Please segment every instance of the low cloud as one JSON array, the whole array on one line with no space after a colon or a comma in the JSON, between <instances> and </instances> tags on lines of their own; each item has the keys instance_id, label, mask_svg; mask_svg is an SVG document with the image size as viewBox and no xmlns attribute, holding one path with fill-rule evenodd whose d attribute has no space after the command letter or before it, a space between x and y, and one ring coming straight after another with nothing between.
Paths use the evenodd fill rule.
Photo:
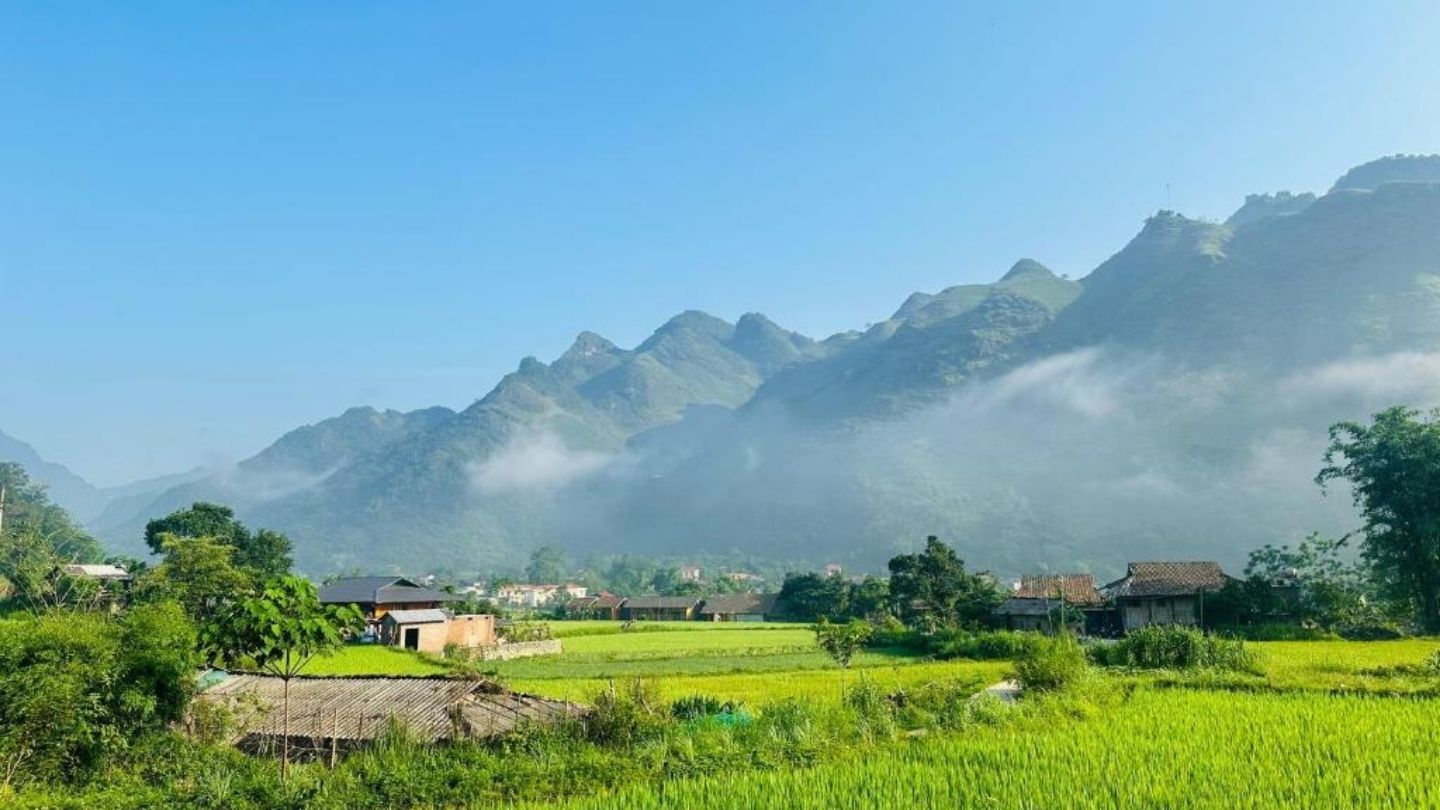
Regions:
<instances>
[{"instance_id":1,"label":"low cloud","mask_svg":"<svg viewBox=\"0 0 1440 810\"><path fill-rule=\"evenodd\" d=\"M615 460L612 454L597 451L573 450L567 447L561 437L552 432L536 432L515 437L484 461L470 465L468 472L473 487L487 495L556 489L599 471Z\"/></svg>"},{"instance_id":2,"label":"low cloud","mask_svg":"<svg viewBox=\"0 0 1440 810\"><path fill-rule=\"evenodd\" d=\"M1429 401L1440 395L1440 353L1404 352L1343 360L1306 370L1288 378L1285 387L1294 395L1303 397L1356 396L1368 401L1377 400L1408 402L1418 399Z\"/></svg>"},{"instance_id":3,"label":"low cloud","mask_svg":"<svg viewBox=\"0 0 1440 810\"><path fill-rule=\"evenodd\" d=\"M1001 411L1024 405L1053 407L1089 419L1101 419L1112 415L1121 407L1116 388L1124 382L1123 375L1099 368L1101 351L1091 348L1054 356L1025 365L991 382L981 384L960 396L959 405L981 411Z\"/></svg>"}]
</instances>

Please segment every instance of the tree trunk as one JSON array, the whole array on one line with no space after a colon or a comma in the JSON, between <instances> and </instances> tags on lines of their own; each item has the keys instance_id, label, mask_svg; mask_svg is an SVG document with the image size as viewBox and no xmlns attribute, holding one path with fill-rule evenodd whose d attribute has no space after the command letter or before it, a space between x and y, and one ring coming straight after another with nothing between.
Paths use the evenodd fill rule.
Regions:
<instances>
[{"instance_id":1,"label":"tree trunk","mask_svg":"<svg viewBox=\"0 0 1440 810\"><path fill-rule=\"evenodd\" d=\"M283 702L283 726L281 776L282 784L288 780L288 757L290 737L290 716L289 683L290 679L288 675L282 680ZM286 659L288 673L289 656L287 652Z\"/></svg>"}]
</instances>

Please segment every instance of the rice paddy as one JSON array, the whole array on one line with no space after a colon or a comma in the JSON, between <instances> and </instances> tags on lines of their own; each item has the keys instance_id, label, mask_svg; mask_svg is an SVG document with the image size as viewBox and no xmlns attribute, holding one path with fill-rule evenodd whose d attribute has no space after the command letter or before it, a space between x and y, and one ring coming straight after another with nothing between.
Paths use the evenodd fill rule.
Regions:
<instances>
[{"instance_id":1,"label":"rice paddy","mask_svg":"<svg viewBox=\"0 0 1440 810\"><path fill-rule=\"evenodd\" d=\"M1256 644L1263 674L1111 673L1100 676L1098 694L1020 702L992 724L892 739L854 750L832 752L809 768L740 768L723 775L643 781L611 793L543 806L578 809L887 807L1087 808L1440 807L1440 784L1430 779L1431 755L1440 742L1440 679L1420 665L1440 647L1439 639L1376 642L1269 642ZM934 682L977 691L1009 674L1005 661L930 661L897 651L868 651L845 673L815 649L806 626L657 623L623 632L616 622L564 622L551 627L566 647L561 655L491 664L507 687L584 702L616 681L643 677L665 701L700 695L738 702L760 714L788 699L837 705L845 689L866 681L891 694ZM448 668L437 658L380 647L353 647L311 663L312 674L441 674Z\"/></svg>"}]
</instances>

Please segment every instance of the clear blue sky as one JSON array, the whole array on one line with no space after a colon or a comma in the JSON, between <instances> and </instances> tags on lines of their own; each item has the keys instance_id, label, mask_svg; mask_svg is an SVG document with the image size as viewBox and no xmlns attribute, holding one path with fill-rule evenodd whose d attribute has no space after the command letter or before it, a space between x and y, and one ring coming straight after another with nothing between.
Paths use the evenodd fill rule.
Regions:
<instances>
[{"instance_id":1,"label":"clear blue sky","mask_svg":"<svg viewBox=\"0 0 1440 810\"><path fill-rule=\"evenodd\" d=\"M360 405L465 407L528 353L549 361L583 328L630 346L675 312L696 307L731 319L751 309L816 336L882 319L912 291L996 278L1021 255L1078 277L1121 246L1165 202L1191 216L1226 217L1249 191L1325 189L1346 167L1387 153L1440 151L1440 4L1347 2L775 3L61 3L12 1L0 6L0 428L101 484L252 454L287 429Z\"/></svg>"}]
</instances>

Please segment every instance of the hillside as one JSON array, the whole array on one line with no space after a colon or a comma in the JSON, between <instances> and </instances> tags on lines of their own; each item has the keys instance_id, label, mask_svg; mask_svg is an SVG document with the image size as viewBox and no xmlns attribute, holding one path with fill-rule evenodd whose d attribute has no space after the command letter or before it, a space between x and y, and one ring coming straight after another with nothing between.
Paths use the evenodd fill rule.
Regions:
<instances>
[{"instance_id":1,"label":"hillside","mask_svg":"<svg viewBox=\"0 0 1440 810\"><path fill-rule=\"evenodd\" d=\"M1224 224L1159 211L1119 251L1078 282L1063 278L1032 259L1018 262L995 281L909 295L889 318L864 330L811 341L752 313L734 324L694 311L676 316L631 350L586 331L552 364L529 358L471 407L400 414L359 409L290 434L233 470L173 489L100 529L105 538L133 547L144 519L202 496L235 503L249 523L285 529L296 538L298 561L310 571L451 568L464 571L514 564L539 542L560 542L576 553L756 554L872 567L931 532L946 535L976 564L1008 573L1077 565L1108 574L1128 559L1180 553L1237 563L1249 547L1350 527L1353 517L1345 497L1321 498L1312 483L1328 423L1397 403L1440 404L1440 195L1435 158L1401 157L1356 167L1325 194L1252 194Z\"/></svg>"}]
</instances>

